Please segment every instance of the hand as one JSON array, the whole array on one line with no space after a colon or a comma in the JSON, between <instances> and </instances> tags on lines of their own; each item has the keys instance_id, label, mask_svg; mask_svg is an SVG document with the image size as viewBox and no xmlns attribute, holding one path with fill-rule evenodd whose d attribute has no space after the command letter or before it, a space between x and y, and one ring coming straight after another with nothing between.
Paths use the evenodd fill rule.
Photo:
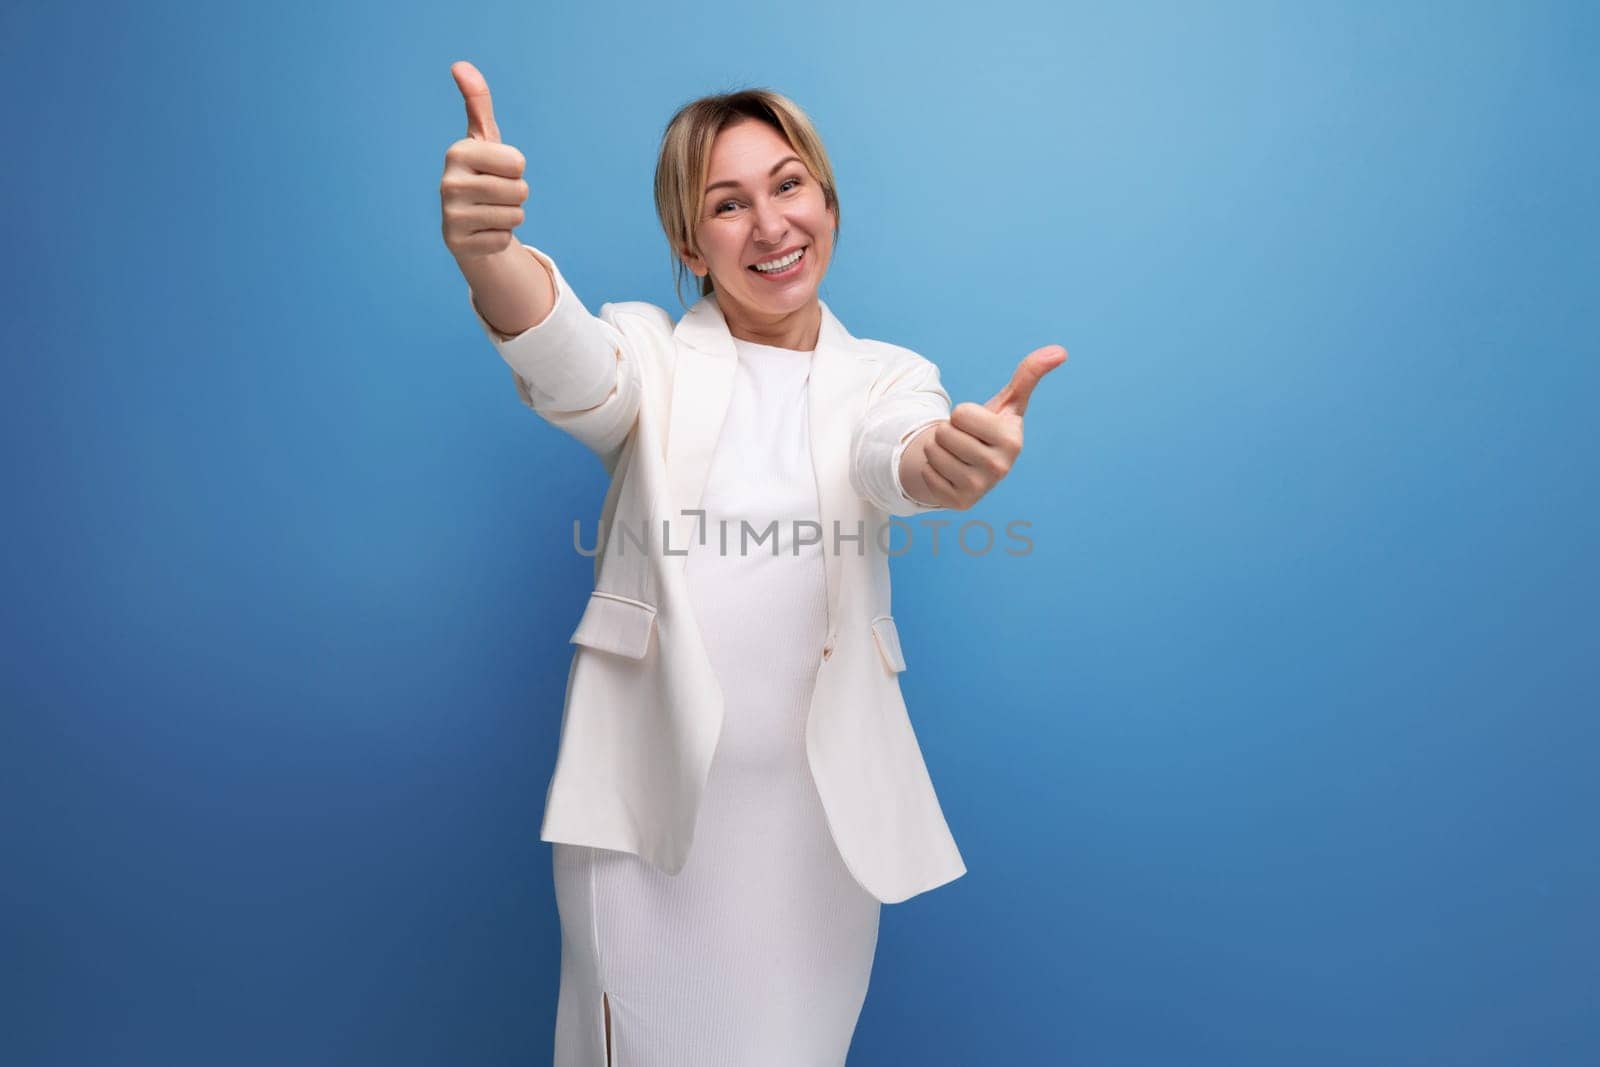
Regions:
<instances>
[{"instance_id":1,"label":"hand","mask_svg":"<svg viewBox=\"0 0 1600 1067\"><path fill-rule=\"evenodd\" d=\"M458 260L494 254L516 244L512 230L525 220L523 205L530 191L522 177L526 163L523 154L513 146L502 144L493 113L490 91L483 76L470 62L459 61L451 66L451 73L466 103L467 137L450 145L445 154L445 166L440 187L444 243Z\"/></svg>"},{"instance_id":2,"label":"hand","mask_svg":"<svg viewBox=\"0 0 1600 1067\"><path fill-rule=\"evenodd\" d=\"M1037 348L1021 361L1008 384L983 405L965 402L953 407L950 419L932 425L915 436L902 455L900 477L908 496L920 502L963 511L973 506L1008 474L1023 446L1022 419L1032 392L1044 375L1069 358L1066 349L1056 344Z\"/></svg>"}]
</instances>

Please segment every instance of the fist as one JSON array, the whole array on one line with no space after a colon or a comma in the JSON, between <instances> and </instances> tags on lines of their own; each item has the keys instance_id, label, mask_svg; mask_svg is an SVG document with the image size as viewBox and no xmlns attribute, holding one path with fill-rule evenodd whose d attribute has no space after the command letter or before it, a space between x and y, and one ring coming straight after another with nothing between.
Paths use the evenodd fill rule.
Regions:
<instances>
[{"instance_id":1,"label":"fist","mask_svg":"<svg viewBox=\"0 0 1600 1067\"><path fill-rule=\"evenodd\" d=\"M484 77L470 62L458 61L450 70L466 105L467 136L451 144L445 153L445 164L440 187L443 238L448 249L458 260L494 254L514 245L513 229L524 221L524 206L530 189L523 177L525 158L514 146L503 144L493 114L490 92Z\"/></svg>"},{"instance_id":2,"label":"fist","mask_svg":"<svg viewBox=\"0 0 1600 1067\"><path fill-rule=\"evenodd\" d=\"M954 406L949 419L932 425L914 436L900 460L902 488L913 500L956 510L969 510L1010 472L1023 447L1023 417L1033 391L1043 376L1066 361L1069 353L1060 345L1048 345L1033 351L1019 363L1009 383L982 406L968 401Z\"/></svg>"}]
</instances>

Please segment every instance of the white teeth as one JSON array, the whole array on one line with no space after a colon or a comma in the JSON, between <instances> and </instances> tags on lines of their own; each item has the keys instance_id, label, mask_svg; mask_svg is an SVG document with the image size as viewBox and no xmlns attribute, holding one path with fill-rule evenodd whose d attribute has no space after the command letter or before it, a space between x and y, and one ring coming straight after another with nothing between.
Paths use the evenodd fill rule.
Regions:
<instances>
[{"instance_id":1,"label":"white teeth","mask_svg":"<svg viewBox=\"0 0 1600 1067\"><path fill-rule=\"evenodd\" d=\"M800 259L805 249L800 249L785 258L765 264L757 264L754 269L763 272L769 272L783 269Z\"/></svg>"}]
</instances>

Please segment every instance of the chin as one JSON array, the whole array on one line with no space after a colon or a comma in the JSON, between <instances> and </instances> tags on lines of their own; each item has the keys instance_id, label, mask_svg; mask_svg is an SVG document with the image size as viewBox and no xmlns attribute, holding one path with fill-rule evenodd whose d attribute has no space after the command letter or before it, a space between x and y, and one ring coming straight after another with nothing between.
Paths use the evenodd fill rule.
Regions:
<instances>
[{"instance_id":1,"label":"chin","mask_svg":"<svg viewBox=\"0 0 1600 1067\"><path fill-rule=\"evenodd\" d=\"M789 312L805 307L816 294L816 286L808 285L779 293L765 293L758 290L742 289L738 296L740 303L753 309L772 313Z\"/></svg>"},{"instance_id":2,"label":"chin","mask_svg":"<svg viewBox=\"0 0 1600 1067\"><path fill-rule=\"evenodd\" d=\"M803 310L811 304L816 296L816 291L813 287L803 291L799 291L779 297L771 298L757 305L761 310L774 314L787 314Z\"/></svg>"}]
</instances>

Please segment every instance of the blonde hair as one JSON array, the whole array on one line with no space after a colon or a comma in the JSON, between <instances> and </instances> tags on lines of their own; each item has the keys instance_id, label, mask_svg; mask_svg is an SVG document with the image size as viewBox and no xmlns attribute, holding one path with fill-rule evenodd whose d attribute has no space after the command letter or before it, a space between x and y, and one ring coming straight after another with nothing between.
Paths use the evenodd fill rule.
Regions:
<instances>
[{"instance_id":1,"label":"blonde hair","mask_svg":"<svg viewBox=\"0 0 1600 1067\"><path fill-rule=\"evenodd\" d=\"M764 122L785 137L822 189L826 207L834 210L837 235L838 197L831 165L819 134L803 109L787 97L762 87L702 97L683 106L670 120L663 133L654 183L656 210L674 262L675 293L683 303L681 286L687 267L679 254L682 249L696 255L701 254L695 239L695 222L699 217L713 143L720 130L746 118ZM700 296L707 296L715 290L710 272L700 279Z\"/></svg>"}]
</instances>

